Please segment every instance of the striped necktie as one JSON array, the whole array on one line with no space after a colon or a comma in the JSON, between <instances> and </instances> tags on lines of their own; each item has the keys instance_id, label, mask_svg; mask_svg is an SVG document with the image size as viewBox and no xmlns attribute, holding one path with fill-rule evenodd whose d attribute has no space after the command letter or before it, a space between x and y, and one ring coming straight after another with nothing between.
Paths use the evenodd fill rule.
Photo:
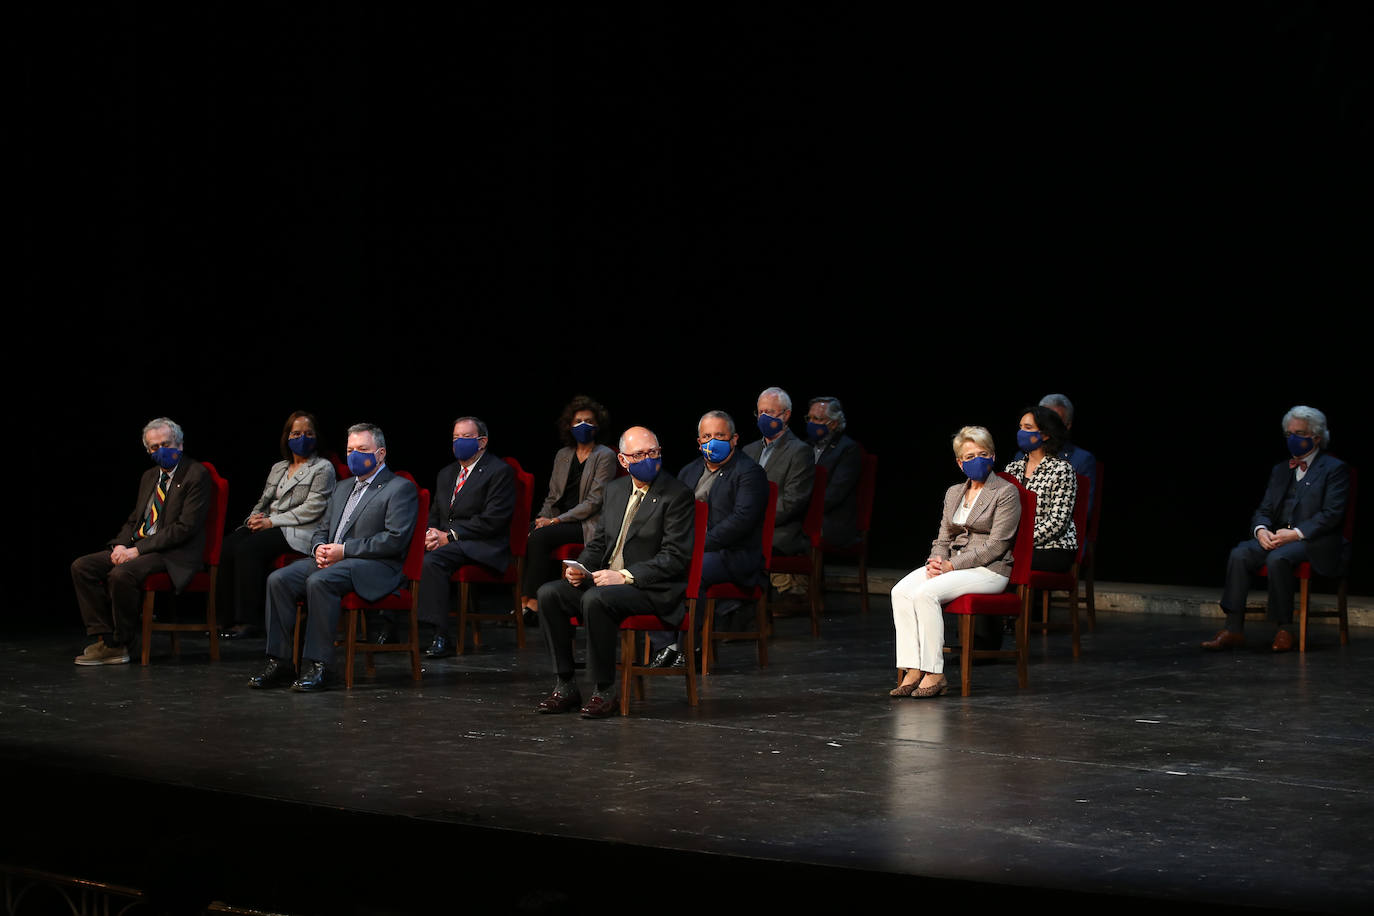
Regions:
<instances>
[{"instance_id":1,"label":"striped necktie","mask_svg":"<svg viewBox=\"0 0 1374 916\"><path fill-rule=\"evenodd\" d=\"M136 533L136 538L143 538L155 533L158 521L163 509L170 477L167 471L162 471L150 505L142 523Z\"/></svg>"}]
</instances>

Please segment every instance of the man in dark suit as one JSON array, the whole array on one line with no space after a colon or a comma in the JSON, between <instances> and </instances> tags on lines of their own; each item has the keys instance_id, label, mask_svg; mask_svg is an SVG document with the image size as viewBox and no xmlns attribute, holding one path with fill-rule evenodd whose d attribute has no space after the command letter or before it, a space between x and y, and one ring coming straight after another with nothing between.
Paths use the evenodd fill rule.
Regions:
<instances>
[{"instance_id":1,"label":"man in dark suit","mask_svg":"<svg viewBox=\"0 0 1374 916\"><path fill-rule=\"evenodd\" d=\"M768 480L762 468L737 448L738 438L733 419L726 412L715 410L702 415L697 427L700 456L679 471L678 479L693 490L695 499L709 503L709 510L701 580L702 588L725 581L747 587L759 584L765 562L762 529L769 496ZM690 663L680 651L675 632L664 631L650 635L655 668ZM719 601L716 606L714 623L719 630L740 629L736 614L742 605L740 601Z\"/></svg>"},{"instance_id":2,"label":"man in dark suit","mask_svg":"<svg viewBox=\"0 0 1374 916\"><path fill-rule=\"evenodd\" d=\"M510 524L515 504L515 479L512 467L488 451L488 426L475 417L461 417L453 425L453 449L456 460L439 472L430 510L418 612L420 623L432 630L432 640L425 654L434 659L452 654L452 646L445 632L451 604L450 576L462 565L477 562L500 574L510 563Z\"/></svg>"},{"instance_id":3,"label":"man in dark suit","mask_svg":"<svg viewBox=\"0 0 1374 916\"><path fill-rule=\"evenodd\" d=\"M403 582L403 562L417 521L418 497L414 483L396 476L386 465L385 435L373 424L356 424L348 429L347 462L353 477L335 486L326 512L312 538L312 555L271 574L267 582L267 664L263 671L249 680L249 687L264 688L290 684L293 690L308 692L325 689L329 667L333 664L342 596L353 591L366 600L375 600L394 592ZM296 605L303 599L308 613L301 672L297 675L292 662Z\"/></svg>"},{"instance_id":4,"label":"man in dark suit","mask_svg":"<svg viewBox=\"0 0 1374 916\"><path fill-rule=\"evenodd\" d=\"M809 402L807 421L807 437L813 448L816 463L826 468L828 476L826 488L823 536L826 543L838 547L849 546L859 539L857 519L858 485L862 470L862 451L859 444L845 434L846 420L842 406L836 397L814 397Z\"/></svg>"},{"instance_id":5,"label":"man in dark suit","mask_svg":"<svg viewBox=\"0 0 1374 916\"><path fill-rule=\"evenodd\" d=\"M671 626L680 625L685 611L683 605L693 546L694 506L692 492L673 476L661 473L662 455L657 436L645 427L628 429L620 439L618 461L630 474L608 482L595 534L577 560L588 572L565 566L563 578L546 583L538 591L541 622L557 677L555 688L538 706L539 713L563 713L580 707L584 718L603 718L616 713L615 656L620 621L629 616L653 612ZM587 660L596 691L584 707L574 676L571 617L577 617L587 629Z\"/></svg>"},{"instance_id":6,"label":"man in dark suit","mask_svg":"<svg viewBox=\"0 0 1374 916\"><path fill-rule=\"evenodd\" d=\"M782 388L770 387L762 392L757 399L755 417L763 438L744 447L744 454L759 464L765 471L767 480L776 484L778 491L772 552L784 555L806 554L811 548L802 528L810 501L816 464L813 452L789 428L792 404L790 397ZM771 584L782 594L804 595L807 588L806 577L783 573L774 573Z\"/></svg>"},{"instance_id":7,"label":"man in dark suit","mask_svg":"<svg viewBox=\"0 0 1374 916\"><path fill-rule=\"evenodd\" d=\"M142 598L141 584L148 575L165 571L179 593L202 568L206 517L215 492L206 468L183 454L183 430L173 420L163 417L151 421L143 428L143 445L156 466L143 473L134 508L117 535L109 543L107 549L78 558L71 566L73 585L88 635L97 637L74 661L79 666L128 664L130 643L137 637Z\"/></svg>"},{"instance_id":8,"label":"man in dark suit","mask_svg":"<svg viewBox=\"0 0 1374 916\"><path fill-rule=\"evenodd\" d=\"M1287 627L1292 623L1295 567L1306 560L1319 575L1339 575L1348 561L1347 546L1342 535L1349 488L1349 466L1325 452L1330 437L1324 413L1309 407L1295 406L1284 416L1283 425L1292 459L1275 465L1261 503L1252 519L1252 536L1231 551L1221 605L1227 616L1226 627L1201 647L1214 651L1234 648L1244 645L1243 627L1247 595L1254 573L1267 564L1269 620L1278 626L1271 648L1274 652L1290 651L1294 640Z\"/></svg>"}]
</instances>

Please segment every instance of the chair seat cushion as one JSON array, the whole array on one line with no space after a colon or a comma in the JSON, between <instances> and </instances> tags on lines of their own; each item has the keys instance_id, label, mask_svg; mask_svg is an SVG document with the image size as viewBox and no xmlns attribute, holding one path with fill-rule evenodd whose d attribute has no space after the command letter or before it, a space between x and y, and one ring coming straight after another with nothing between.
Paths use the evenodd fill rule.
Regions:
<instances>
[{"instance_id":1,"label":"chair seat cushion","mask_svg":"<svg viewBox=\"0 0 1374 916\"><path fill-rule=\"evenodd\" d=\"M757 601L761 595L762 591L761 586L742 587L732 583L720 583L706 587L703 598L751 601Z\"/></svg>"},{"instance_id":2,"label":"chair seat cushion","mask_svg":"<svg viewBox=\"0 0 1374 916\"><path fill-rule=\"evenodd\" d=\"M1312 579L1312 568L1310 562L1305 561L1298 564L1294 570L1294 576L1298 579ZM1259 569L1259 575L1267 577L1267 564Z\"/></svg>"},{"instance_id":3,"label":"chair seat cushion","mask_svg":"<svg viewBox=\"0 0 1374 916\"><path fill-rule=\"evenodd\" d=\"M769 570L774 573L801 574L809 574L812 570L812 561L809 554L795 555L781 555L774 553L770 559Z\"/></svg>"},{"instance_id":4,"label":"chair seat cushion","mask_svg":"<svg viewBox=\"0 0 1374 916\"><path fill-rule=\"evenodd\" d=\"M472 584L511 584L515 583L516 567L513 563L500 573L493 572L491 568L477 564L465 564L457 569L451 576L451 581Z\"/></svg>"},{"instance_id":5,"label":"chair seat cushion","mask_svg":"<svg viewBox=\"0 0 1374 916\"><path fill-rule=\"evenodd\" d=\"M356 592L349 592L341 598L341 609L346 610L375 610L404 611L408 612L411 608L411 593L407 590L389 595L374 601L363 600Z\"/></svg>"},{"instance_id":6,"label":"chair seat cushion","mask_svg":"<svg viewBox=\"0 0 1374 916\"><path fill-rule=\"evenodd\" d=\"M971 615L979 614L990 615L1015 616L1020 614L1022 609L1022 599L1015 591L998 594L977 594L963 595L943 606L943 611L950 614Z\"/></svg>"},{"instance_id":7,"label":"chair seat cushion","mask_svg":"<svg viewBox=\"0 0 1374 916\"><path fill-rule=\"evenodd\" d=\"M1076 574L1033 570L1030 575L1029 585L1034 589L1045 590L1071 590L1075 588L1078 580Z\"/></svg>"},{"instance_id":8,"label":"chair seat cushion","mask_svg":"<svg viewBox=\"0 0 1374 916\"><path fill-rule=\"evenodd\" d=\"M168 592L173 591L173 585L169 575L161 572L151 574L145 578L141 586L144 591L153 591ZM206 572L199 572L194 574L184 592L208 592L210 588L210 575Z\"/></svg>"},{"instance_id":9,"label":"chair seat cushion","mask_svg":"<svg viewBox=\"0 0 1374 916\"><path fill-rule=\"evenodd\" d=\"M686 617L684 617L684 625L680 627L674 627L664 621L656 615L648 614L634 615L623 619L620 623L620 629L656 631L679 629L685 629Z\"/></svg>"}]
</instances>

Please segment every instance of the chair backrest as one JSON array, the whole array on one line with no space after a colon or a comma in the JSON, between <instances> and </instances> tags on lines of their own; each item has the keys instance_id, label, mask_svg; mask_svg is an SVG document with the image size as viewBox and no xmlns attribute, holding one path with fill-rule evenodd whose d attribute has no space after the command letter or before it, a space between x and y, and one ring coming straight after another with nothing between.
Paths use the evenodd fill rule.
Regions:
<instances>
[{"instance_id":1,"label":"chair backrest","mask_svg":"<svg viewBox=\"0 0 1374 916\"><path fill-rule=\"evenodd\" d=\"M772 552L771 548L775 528L778 487L775 481L768 481L769 495L764 520L761 544L764 564L763 571L766 576L770 568Z\"/></svg>"},{"instance_id":2,"label":"chair backrest","mask_svg":"<svg viewBox=\"0 0 1374 916\"><path fill-rule=\"evenodd\" d=\"M511 467L515 475L515 487L516 491L515 506L510 525L510 546L512 557L522 557L526 556L534 487L534 474L525 471L516 459L508 457L503 460Z\"/></svg>"},{"instance_id":3,"label":"chair backrest","mask_svg":"<svg viewBox=\"0 0 1374 916\"><path fill-rule=\"evenodd\" d=\"M431 495L429 490L417 486L417 513L415 527L406 554L403 566L403 576L413 582L419 582L423 568L425 534L427 530ZM412 474L399 470L395 475L416 484Z\"/></svg>"},{"instance_id":4,"label":"chair backrest","mask_svg":"<svg viewBox=\"0 0 1374 916\"><path fill-rule=\"evenodd\" d=\"M340 459L336 452L331 451L325 454L326 459L329 460L335 469L336 477L336 481L346 479L352 476L351 471L346 462Z\"/></svg>"},{"instance_id":5,"label":"chair backrest","mask_svg":"<svg viewBox=\"0 0 1374 916\"><path fill-rule=\"evenodd\" d=\"M864 452L861 447L862 460L860 477L857 492L858 503L857 508L857 528L861 534L870 531L875 495L876 472L878 461L877 456Z\"/></svg>"},{"instance_id":6,"label":"chair backrest","mask_svg":"<svg viewBox=\"0 0 1374 916\"><path fill-rule=\"evenodd\" d=\"M1013 564L1010 579L1010 585L1017 586L1028 585L1031 578L1031 559L1034 547L1034 522L1036 507L1036 495L1022 486L1012 475L1000 471L996 474L1006 480L1017 488L1021 511L1013 548Z\"/></svg>"},{"instance_id":7,"label":"chair backrest","mask_svg":"<svg viewBox=\"0 0 1374 916\"><path fill-rule=\"evenodd\" d=\"M1077 482L1076 498L1073 518L1078 546L1076 556L1076 562L1082 562L1088 543L1087 535L1089 512L1089 492L1091 480L1086 474L1076 474Z\"/></svg>"},{"instance_id":8,"label":"chair backrest","mask_svg":"<svg viewBox=\"0 0 1374 916\"><path fill-rule=\"evenodd\" d=\"M1355 509L1358 489L1357 484L1358 475L1356 470L1352 465L1349 469L1349 481L1347 503L1343 528L1343 536L1346 543L1352 543L1355 515Z\"/></svg>"},{"instance_id":9,"label":"chair backrest","mask_svg":"<svg viewBox=\"0 0 1374 916\"><path fill-rule=\"evenodd\" d=\"M1095 463L1095 482L1089 519L1087 527L1087 535L1086 540L1088 544L1095 545L1098 539L1104 476L1104 465L1100 460Z\"/></svg>"},{"instance_id":10,"label":"chair backrest","mask_svg":"<svg viewBox=\"0 0 1374 916\"><path fill-rule=\"evenodd\" d=\"M806 514L803 519L802 530L807 537L813 549L819 547L822 538L824 519L826 489L829 471L822 465L816 464L814 471L813 486Z\"/></svg>"},{"instance_id":11,"label":"chair backrest","mask_svg":"<svg viewBox=\"0 0 1374 916\"><path fill-rule=\"evenodd\" d=\"M686 598L698 598L701 588L701 582L709 507L708 503L696 499L694 510L694 533L692 553L690 562Z\"/></svg>"},{"instance_id":12,"label":"chair backrest","mask_svg":"<svg viewBox=\"0 0 1374 916\"><path fill-rule=\"evenodd\" d=\"M203 553L203 561L208 566L219 566L224 534L224 522L227 512L229 486L226 480L220 476L212 463L204 461L202 465L207 471L215 488L215 493L208 509L205 521L206 538Z\"/></svg>"}]
</instances>

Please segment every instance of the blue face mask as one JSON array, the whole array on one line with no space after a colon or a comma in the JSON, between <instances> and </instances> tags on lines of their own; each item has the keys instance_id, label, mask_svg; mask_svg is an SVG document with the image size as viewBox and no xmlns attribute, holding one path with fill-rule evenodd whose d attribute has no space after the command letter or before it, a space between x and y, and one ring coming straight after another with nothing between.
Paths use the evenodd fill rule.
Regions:
<instances>
[{"instance_id":1,"label":"blue face mask","mask_svg":"<svg viewBox=\"0 0 1374 916\"><path fill-rule=\"evenodd\" d=\"M316 439L312 436L304 436L292 438L288 438L288 447L295 454L303 457L313 453L315 449Z\"/></svg>"},{"instance_id":2,"label":"blue face mask","mask_svg":"<svg viewBox=\"0 0 1374 916\"><path fill-rule=\"evenodd\" d=\"M712 438L700 446L701 452L710 463L718 465L727 459L732 451L731 441Z\"/></svg>"},{"instance_id":3,"label":"blue face mask","mask_svg":"<svg viewBox=\"0 0 1374 916\"><path fill-rule=\"evenodd\" d=\"M993 459L986 457L977 457L963 460L961 468L969 479L980 483L987 480L993 470Z\"/></svg>"},{"instance_id":4,"label":"blue face mask","mask_svg":"<svg viewBox=\"0 0 1374 916\"><path fill-rule=\"evenodd\" d=\"M170 447L164 446L158 448L149 455L153 462L165 470L171 470L178 464L183 450L178 447Z\"/></svg>"},{"instance_id":5,"label":"blue face mask","mask_svg":"<svg viewBox=\"0 0 1374 916\"><path fill-rule=\"evenodd\" d=\"M1287 443L1290 453L1295 457L1300 457L1309 453L1313 448L1315 444L1314 437L1304 437L1293 434L1289 434Z\"/></svg>"},{"instance_id":6,"label":"blue face mask","mask_svg":"<svg viewBox=\"0 0 1374 916\"><path fill-rule=\"evenodd\" d=\"M1033 451L1042 445L1045 440L1044 432L1019 429L1017 433L1017 445L1023 451L1028 453Z\"/></svg>"},{"instance_id":7,"label":"blue face mask","mask_svg":"<svg viewBox=\"0 0 1374 916\"><path fill-rule=\"evenodd\" d=\"M647 484L652 483L660 471L662 463L662 458L651 458L647 457L637 462L628 464L628 471L635 479Z\"/></svg>"},{"instance_id":8,"label":"blue face mask","mask_svg":"<svg viewBox=\"0 0 1374 916\"><path fill-rule=\"evenodd\" d=\"M356 450L347 454L347 464L350 471L355 477L365 477L378 467L379 461L377 454L359 451Z\"/></svg>"},{"instance_id":9,"label":"blue face mask","mask_svg":"<svg viewBox=\"0 0 1374 916\"><path fill-rule=\"evenodd\" d=\"M481 442L480 438L457 438L453 440L453 453L458 460L465 461L473 457L481 448Z\"/></svg>"},{"instance_id":10,"label":"blue face mask","mask_svg":"<svg viewBox=\"0 0 1374 916\"><path fill-rule=\"evenodd\" d=\"M818 443L826 437L830 432L830 426L826 423L819 423L808 420L806 426L806 431L809 442Z\"/></svg>"},{"instance_id":11,"label":"blue face mask","mask_svg":"<svg viewBox=\"0 0 1374 916\"><path fill-rule=\"evenodd\" d=\"M757 419L757 425L762 435L766 438L771 438L777 435L783 431L786 425L782 418L760 413Z\"/></svg>"},{"instance_id":12,"label":"blue face mask","mask_svg":"<svg viewBox=\"0 0 1374 916\"><path fill-rule=\"evenodd\" d=\"M578 443L585 444L591 443L595 438L598 427L595 425L584 421L571 427L571 435Z\"/></svg>"}]
</instances>

